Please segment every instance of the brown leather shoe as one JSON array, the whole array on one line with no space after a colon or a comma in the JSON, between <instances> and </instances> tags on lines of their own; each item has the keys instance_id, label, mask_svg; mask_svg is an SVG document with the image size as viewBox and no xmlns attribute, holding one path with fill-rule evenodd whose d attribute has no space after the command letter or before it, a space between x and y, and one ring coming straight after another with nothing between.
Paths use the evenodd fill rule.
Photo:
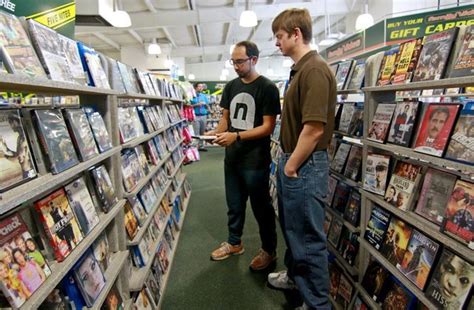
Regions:
<instances>
[{"instance_id":1,"label":"brown leather shoe","mask_svg":"<svg viewBox=\"0 0 474 310\"><path fill-rule=\"evenodd\" d=\"M254 257L249 266L251 270L256 271L263 270L267 268L277 259L276 254L271 255L262 249L260 249L257 255Z\"/></svg>"}]
</instances>

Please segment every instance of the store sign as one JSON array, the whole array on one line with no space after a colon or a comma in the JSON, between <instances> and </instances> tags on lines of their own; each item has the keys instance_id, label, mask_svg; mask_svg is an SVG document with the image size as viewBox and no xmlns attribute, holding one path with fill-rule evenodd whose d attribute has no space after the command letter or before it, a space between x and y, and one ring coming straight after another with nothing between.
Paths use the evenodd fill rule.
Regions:
<instances>
[{"instance_id":1,"label":"store sign","mask_svg":"<svg viewBox=\"0 0 474 310\"><path fill-rule=\"evenodd\" d=\"M336 44L332 46L326 50L327 54L327 60L330 62L335 59L343 58L345 56L364 49L364 32L360 32L348 38L343 41Z\"/></svg>"},{"instance_id":2,"label":"store sign","mask_svg":"<svg viewBox=\"0 0 474 310\"><path fill-rule=\"evenodd\" d=\"M75 1L67 0L44 0L40 1L36 0L0 0L0 9L8 13L18 16L24 16L27 18L32 18L40 23L53 29L64 35L74 39L74 33L76 10Z\"/></svg>"},{"instance_id":3,"label":"store sign","mask_svg":"<svg viewBox=\"0 0 474 310\"><path fill-rule=\"evenodd\" d=\"M395 41L402 41L423 36L453 28L457 26L474 24L474 5L467 5L469 6L464 6L440 10L432 12L418 14L394 18L387 19L386 24L386 41L389 45Z\"/></svg>"}]
</instances>

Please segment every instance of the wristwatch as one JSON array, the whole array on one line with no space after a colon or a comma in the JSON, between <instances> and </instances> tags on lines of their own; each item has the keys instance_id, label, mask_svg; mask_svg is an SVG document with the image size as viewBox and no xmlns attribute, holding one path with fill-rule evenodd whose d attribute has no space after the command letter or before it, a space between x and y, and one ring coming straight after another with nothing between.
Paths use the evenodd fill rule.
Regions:
<instances>
[{"instance_id":1,"label":"wristwatch","mask_svg":"<svg viewBox=\"0 0 474 310\"><path fill-rule=\"evenodd\" d=\"M236 141L241 141L240 133L237 131L236 134L237 132L237 136Z\"/></svg>"}]
</instances>

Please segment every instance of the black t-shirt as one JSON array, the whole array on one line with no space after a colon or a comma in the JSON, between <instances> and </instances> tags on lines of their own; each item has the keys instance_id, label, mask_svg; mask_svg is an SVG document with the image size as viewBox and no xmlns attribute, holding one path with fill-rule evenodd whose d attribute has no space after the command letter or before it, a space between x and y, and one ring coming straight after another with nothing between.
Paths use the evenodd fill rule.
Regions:
<instances>
[{"instance_id":1,"label":"black t-shirt","mask_svg":"<svg viewBox=\"0 0 474 310\"><path fill-rule=\"evenodd\" d=\"M248 84L243 83L238 77L225 85L220 105L223 108L229 110L230 120L230 132L250 130L263 124L263 115L277 115L281 112L280 108L279 93L278 89L272 81L263 76L259 76L256 80ZM236 142L226 148L226 153L225 162L228 164L234 164L240 167L250 169L258 169L267 168L271 161L270 148L270 136L259 139Z\"/></svg>"}]
</instances>

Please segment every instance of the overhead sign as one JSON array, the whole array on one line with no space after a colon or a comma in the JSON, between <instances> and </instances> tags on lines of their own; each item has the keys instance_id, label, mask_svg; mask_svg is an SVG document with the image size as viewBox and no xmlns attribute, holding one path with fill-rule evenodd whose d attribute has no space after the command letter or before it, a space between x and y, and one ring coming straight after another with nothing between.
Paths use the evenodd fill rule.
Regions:
<instances>
[{"instance_id":1,"label":"overhead sign","mask_svg":"<svg viewBox=\"0 0 474 310\"><path fill-rule=\"evenodd\" d=\"M330 62L335 59L338 59L347 55L349 55L364 49L364 32L360 32L326 49L326 53L327 59Z\"/></svg>"},{"instance_id":2,"label":"overhead sign","mask_svg":"<svg viewBox=\"0 0 474 310\"><path fill-rule=\"evenodd\" d=\"M439 10L432 12L423 13L400 17L387 19L386 24L386 37L385 39L387 44L392 44L414 38L420 37L453 28L457 26L474 24L474 5L470 5L466 6L463 6Z\"/></svg>"}]
</instances>

